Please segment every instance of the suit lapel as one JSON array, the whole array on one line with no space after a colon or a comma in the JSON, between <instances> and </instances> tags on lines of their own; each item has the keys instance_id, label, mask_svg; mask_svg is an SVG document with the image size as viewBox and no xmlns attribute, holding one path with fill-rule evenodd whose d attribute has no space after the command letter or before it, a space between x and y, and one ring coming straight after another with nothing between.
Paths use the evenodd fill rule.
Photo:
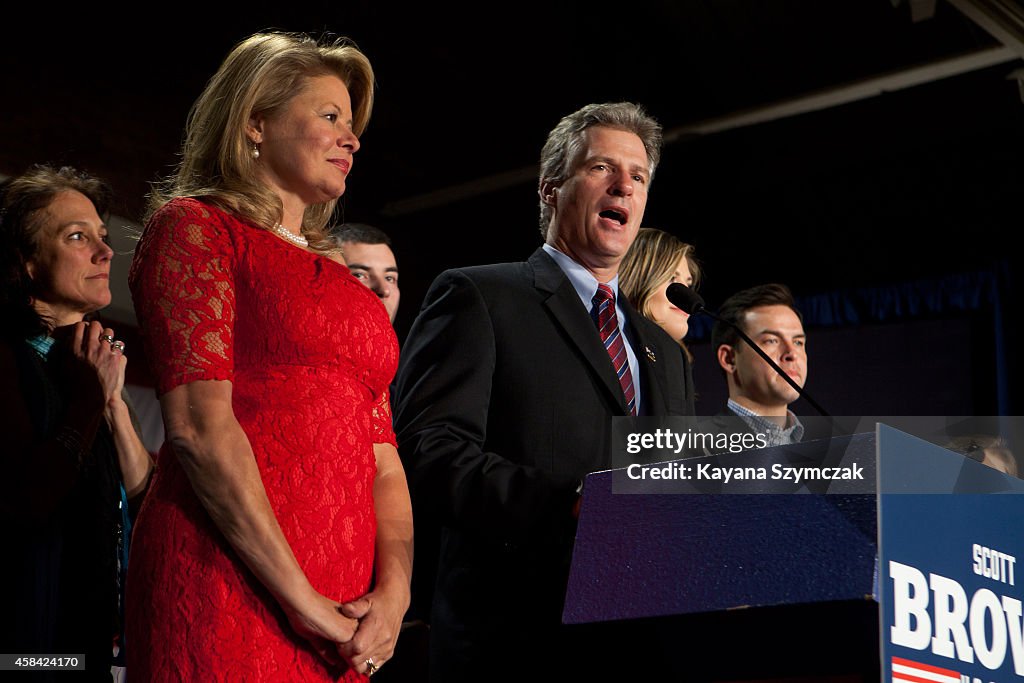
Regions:
<instances>
[{"instance_id":1,"label":"suit lapel","mask_svg":"<svg viewBox=\"0 0 1024 683\"><path fill-rule=\"evenodd\" d=\"M666 373L657 371L663 350L652 341L645 328L647 322L632 306L629 302L624 300L623 304L630 329L633 333L633 348L639 367L641 378L643 409L643 415L664 415L668 413L666 396L668 395L667 378Z\"/></svg>"},{"instance_id":2,"label":"suit lapel","mask_svg":"<svg viewBox=\"0 0 1024 683\"><path fill-rule=\"evenodd\" d=\"M602 343L595 327L593 320L584 308L576 291L559 266L541 249L537 249L528 261L534 271L534 286L547 295L544 304L551 313L554 321L562 329L617 405L622 415L628 414L624 397L609 356Z\"/></svg>"}]
</instances>

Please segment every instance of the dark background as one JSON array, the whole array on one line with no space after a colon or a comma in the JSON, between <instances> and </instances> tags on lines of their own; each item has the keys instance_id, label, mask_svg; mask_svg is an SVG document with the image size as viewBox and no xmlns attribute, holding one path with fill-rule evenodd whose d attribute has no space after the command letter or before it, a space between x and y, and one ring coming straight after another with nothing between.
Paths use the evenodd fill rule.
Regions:
<instances>
[{"instance_id":1,"label":"dark background","mask_svg":"<svg viewBox=\"0 0 1024 683\"><path fill-rule=\"evenodd\" d=\"M211 3L120 4L68 7L41 3L0 22L0 173L16 174L35 161L71 163L111 180L119 197L118 215L138 223L149 184L173 168L188 108L232 45L254 31L270 28L350 36L368 56L377 72L377 103L343 201L344 220L374 223L392 235L401 272L402 304L395 327L403 340L432 278L447 267L526 258L539 243L535 164L546 135L560 117L590 102L628 100L643 103L669 135L643 224L665 229L694 244L706 274L701 290L712 309L736 289L767 281L787 282L802 301L857 289L882 289L976 273L995 274L1001 319L989 301L957 312L945 307L829 325L809 317L811 368L808 390L834 414L1021 414L1016 360L998 359L997 347L1014 349L1021 337L1012 313L1019 296L1015 252L1024 142L1024 109L1014 71L1022 67L1024 10L1010 0L719 0L601 4L591 2L487 4L316 2L240 4L227 11ZM738 125L738 114L907 72L925 74L914 87L887 86L892 91L750 125ZM691 339L703 412L716 412L724 392L701 326L696 320ZM941 78L933 65L1001 48L1006 52L989 66ZM122 293L110 313L131 322L130 305Z\"/></svg>"}]
</instances>

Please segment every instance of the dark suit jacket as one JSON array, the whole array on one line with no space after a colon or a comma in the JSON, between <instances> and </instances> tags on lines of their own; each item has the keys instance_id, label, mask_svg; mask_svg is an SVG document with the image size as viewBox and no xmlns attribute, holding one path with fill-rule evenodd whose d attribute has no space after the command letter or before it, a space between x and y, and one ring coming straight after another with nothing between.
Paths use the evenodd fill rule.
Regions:
<instances>
[{"instance_id":1,"label":"dark suit jacket","mask_svg":"<svg viewBox=\"0 0 1024 683\"><path fill-rule=\"evenodd\" d=\"M627 415L622 392L593 321L567 277L541 248L525 262L449 270L436 278L403 347L393 400L395 427L416 510L417 533L436 522L443 529L432 615L432 667L439 680L479 679L487 662L510 666L521 646L536 654L538 638L557 637L575 526L571 513L578 481L589 472L610 468L611 417ZM643 415L693 415L693 398L684 388L688 371L677 344L658 327L627 306L631 342L639 364ZM557 643L542 646L553 656L564 656Z\"/></svg>"}]
</instances>

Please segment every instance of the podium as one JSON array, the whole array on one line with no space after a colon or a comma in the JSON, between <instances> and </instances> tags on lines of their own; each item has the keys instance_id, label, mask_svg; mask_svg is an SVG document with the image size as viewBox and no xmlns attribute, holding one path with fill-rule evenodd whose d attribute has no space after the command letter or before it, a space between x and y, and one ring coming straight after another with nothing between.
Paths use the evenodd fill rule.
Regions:
<instances>
[{"instance_id":1,"label":"podium","mask_svg":"<svg viewBox=\"0 0 1024 683\"><path fill-rule=\"evenodd\" d=\"M1018 531L1024 515L1024 496L995 494L1024 492L1024 482L881 423L875 431L789 446L651 464L645 469L676 478L637 478L643 468L619 468L587 476L563 615L564 624L597 625L645 634L647 668L668 680L704 681L805 680L840 681L913 680L900 673L917 665L928 670L927 680L944 680L934 670L978 680L1024 680L1024 636L1014 628L1012 600L1021 600L1024 574L1012 584L976 573L975 553L980 546L1007 558L1024 557L1024 535ZM834 473L860 474L861 478L797 481L772 477L776 472L811 471L810 463ZM940 575L962 587L966 601L930 590L926 576ZM696 476L701 464L706 472L763 473L765 478L723 480ZM987 661L965 662L964 632ZM986 598L977 617L970 610L972 590ZM997 614L994 606L1006 597L1011 607ZM980 637L971 631L975 620L982 624ZM953 644L953 657L947 656L945 639ZM1006 635L1001 658L999 633Z\"/></svg>"}]
</instances>

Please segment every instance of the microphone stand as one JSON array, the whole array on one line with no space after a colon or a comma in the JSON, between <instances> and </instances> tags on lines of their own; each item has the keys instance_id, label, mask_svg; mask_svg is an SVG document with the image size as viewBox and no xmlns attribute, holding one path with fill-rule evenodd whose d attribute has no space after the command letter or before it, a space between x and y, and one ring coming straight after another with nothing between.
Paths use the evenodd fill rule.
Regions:
<instances>
[{"instance_id":1,"label":"microphone stand","mask_svg":"<svg viewBox=\"0 0 1024 683\"><path fill-rule=\"evenodd\" d=\"M679 296L668 296L674 305L685 304L680 307L691 315L704 313L734 329L742 339L792 387L802 397L822 416L831 419L830 415L784 371L736 324L722 318L705 307L703 300L700 296L681 283L675 283L669 286L670 294L675 295L680 292Z\"/></svg>"}]
</instances>

